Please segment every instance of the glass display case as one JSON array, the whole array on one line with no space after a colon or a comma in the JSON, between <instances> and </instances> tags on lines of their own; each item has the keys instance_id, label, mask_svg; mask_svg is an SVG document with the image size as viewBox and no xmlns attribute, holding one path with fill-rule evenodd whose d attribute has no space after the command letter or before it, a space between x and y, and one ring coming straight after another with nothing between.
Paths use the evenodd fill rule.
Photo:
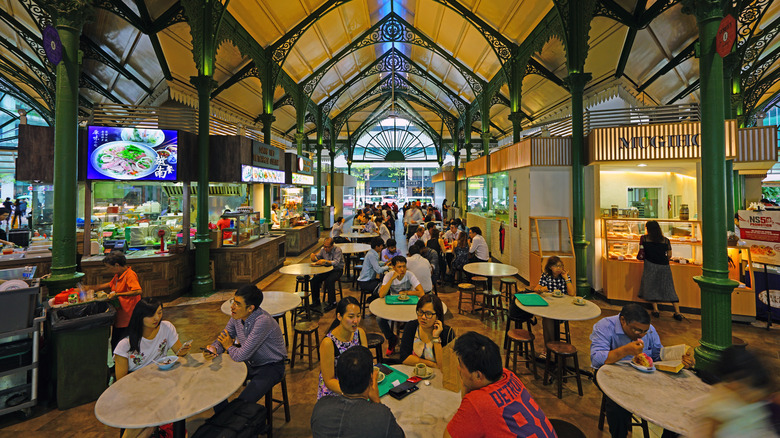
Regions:
<instances>
[{"instance_id":1,"label":"glass display case","mask_svg":"<svg viewBox=\"0 0 780 438\"><path fill-rule=\"evenodd\" d=\"M509 220L509 212L511 203L509 185L509 178L507 172L499 172L494 174L490 175L491 181L490 188L492 200L492 206L495 217L496 220L508 222Z\"/></svg>"},{"instance_id":2,"label":"glass display case","mask_svg":"<svg viewBox=\"0 0 780 438\"><path fill-rule=\"evenodd\" d=\"M251 242L260 238L260 212L236 212L234 213L227 213L222 216L231 220L231 226L222 230L222 246L229 247L240 246Z\"/></svg>"},{"instance_id":3,"label":"glass display case","mask_svg":"<svg viewBox=\"0 0 780 438\"><path fill-rule=\"evenodd\" d=\"M467 211L474 213L482 213L487 211L488 201L488 196L486 184L488 176L479 176L477 177L472 177L467 179Z\"/></svg>"},{"instance_id":4,"label":"glass display case","mask_svg":"<svg viewBox=\"0 0 780 438\"><path fill-rule=\"evenodd\" d=\"M605 219L601 220L603 225L602 235L605 243L605 256L611 260L636 260L636 256L639 250L640 237L646 233L646 219ZM701 221L688 221L667 219L657 221L665 237L669 238L672 246L672 261L681 264L701 264Z\"/></svg>"}]
</instances>

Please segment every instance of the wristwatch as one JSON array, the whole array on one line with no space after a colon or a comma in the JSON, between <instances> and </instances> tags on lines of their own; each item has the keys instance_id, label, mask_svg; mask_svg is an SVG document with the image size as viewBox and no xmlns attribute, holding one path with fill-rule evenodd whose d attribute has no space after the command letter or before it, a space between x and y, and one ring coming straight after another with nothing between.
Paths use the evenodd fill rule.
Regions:
<instances>
[{"instance_id":1,"label":"wristwatch","mask_svg":"<svg viewBox=\"0 0 780 438\"><path fill-rule=\"evenodd\" d=\"M440 338L438 337L434 337L432 340L433 343L441 343Z\"/></svg>"}]
</instances>

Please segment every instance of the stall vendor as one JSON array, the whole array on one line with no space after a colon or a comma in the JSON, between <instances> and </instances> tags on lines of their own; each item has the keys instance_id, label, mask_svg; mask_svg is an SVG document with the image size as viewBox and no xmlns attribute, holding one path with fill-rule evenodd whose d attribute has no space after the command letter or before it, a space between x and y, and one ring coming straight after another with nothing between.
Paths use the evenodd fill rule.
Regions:
<instances>
[{"instance_id":1,"label":"stall vendor","mask_svg":"<svg viewBox=\"0 0 780 438\"><path fill-rule=\"evenodd\" d=\"M231 219L225 216L226 214L232 211L229 209L225 209L221 218L217 222L216 227L221 231L227 228L231 228ZM222 234L223 239L230 239L232 236L232 232L228 231Z\"/></svg>"},{"instance_id":2,"label":"stall vendor","mask_svg":"<svg viewBox=\"0 0 780 438\"><path fill-rule=\"evenodd\" d=\"M280 222L277 211L279 207L277 203L273 203L271 207L271 215L272 229L276 229L280 228Z\"/></svg>"},{"instance_id":3,"label":"stall vendor","mask_svg":"<svg viewBox=\"0 0 780 438\"><path fill-rule=\"evenodd\" d=\"M0 243L7 245L14 245L14 243L7 240L6 231L0 227ZM10 214L10 210L6 208L0 208L0 222L7 221Z\"/></svg>"}]
</instances>

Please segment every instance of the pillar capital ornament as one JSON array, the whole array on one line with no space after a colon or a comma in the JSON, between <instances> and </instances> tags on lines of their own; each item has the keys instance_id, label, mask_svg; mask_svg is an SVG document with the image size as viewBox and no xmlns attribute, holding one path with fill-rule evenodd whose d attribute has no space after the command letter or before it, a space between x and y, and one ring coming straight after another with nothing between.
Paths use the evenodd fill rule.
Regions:
<instances>
[{"instance_id":1,"label":"pillar capital ornament","mask_svg":"<svg viewBox=\"0 0 780 438\"><path fill-rule=\"evenodd\" d=\"M481 137L483 141L487 141L489 142L491 138L491 136L490 132L482 132L481 135Z\"/></svg>"},{"instance_id":2,"label":"pillar capital ornament","mask_svg":"<svg viewBox=\"0 0 780 438\"><path fill-rule=\"evenodd\" d=\"M304 141L305 135L304 133L300 132L296 132L295 135L296 142L300 144L301 143Z\"/></svg>"},{"instance_id":3,"label":"pillar capital ornament","mask_svg":"<svg viewBox=\"0 0 780 438\"><path fill-rule=\"evenodd\" d=\"M195 76L190 76L190 83L196 87L196 89L200 91L205 90L209 93L219 85L215 80L214 81L212 76L204 75L199 75Z\"/></svg>"},{"instance_id":4,"label":"pillar capital ornament","mask_svg":"<svg viewBox=\"0 0 780 438\"><path fill-rule=\"evenodd\" d=\"M94 14L94 10L89 0L50 0L38 3L52 18L58 27L64 26L76 28L80 30L87 21L91 20Z\"/></svg>"},{"instance_id":5,"label":"pillar capital ornament","mask_svg":"<svg viewBox=\"0 0 780 438\"><path fill-rule=\"evenodd\" d=\"M719 20L723 18L724 12L724 0L682 0L682 12L686 14L694 15L698 22L702 22L712 20Z\"/></svg>"},{"instance_id":6,"label":"pillar capital ornament","mask_svg":"<svg viewBox=\"0 0 780 438\"><path fill-rule=\"evenodd\" d=\"M524 116L522 113L518 111L519 112L513 112L509 114L508 119L514 124L520 124Z\"/></svg>"},{"instance_id":7,"label":"pillar capital ornament","mask_svg":"<svg viewBox=\"0 0 780 438\"><path fill-rule=\"evenodd\" d=\"M263 113L258 116L258 120L262 122L264 126L267 124L271 124L276 121L275 115L271 114Z\"/></svg>"},{"instance_id":8,"label":"pillar capital ornament","mask_svg":"<svg viewBox=\"0 0 780 438\"><path fill-rule=\"evenodd\" d=\"M576 92L582 93L582 92L587 84L592 78L592 73L570 73L568 77L563 80L572 94Z\"/></svg>"}]
</instances>

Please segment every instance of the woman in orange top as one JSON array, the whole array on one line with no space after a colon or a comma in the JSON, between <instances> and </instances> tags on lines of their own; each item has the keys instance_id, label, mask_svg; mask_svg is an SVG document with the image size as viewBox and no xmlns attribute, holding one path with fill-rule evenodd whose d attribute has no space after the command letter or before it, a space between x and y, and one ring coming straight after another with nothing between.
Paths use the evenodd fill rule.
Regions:
<instances>
[{"instance_id":1,"label":"woman in orange top","mask_svg":"<svg viewBox=\"0 0 780 438\"><path fill-rule=\"evenodd\" d=\"M113 278L107 283L91 286L84 286L85 289L104 290L110 290L109 298L117 297L119 301L119 307L117 310L111 342L113 351L120 340L127 336L127 328L132 314L136 304L140 301L142 292L137 274L127 264L125 256L121 251L112 251L106 256L103 261L109 272L114 274Z\"/></svg>"}]
</instances>

